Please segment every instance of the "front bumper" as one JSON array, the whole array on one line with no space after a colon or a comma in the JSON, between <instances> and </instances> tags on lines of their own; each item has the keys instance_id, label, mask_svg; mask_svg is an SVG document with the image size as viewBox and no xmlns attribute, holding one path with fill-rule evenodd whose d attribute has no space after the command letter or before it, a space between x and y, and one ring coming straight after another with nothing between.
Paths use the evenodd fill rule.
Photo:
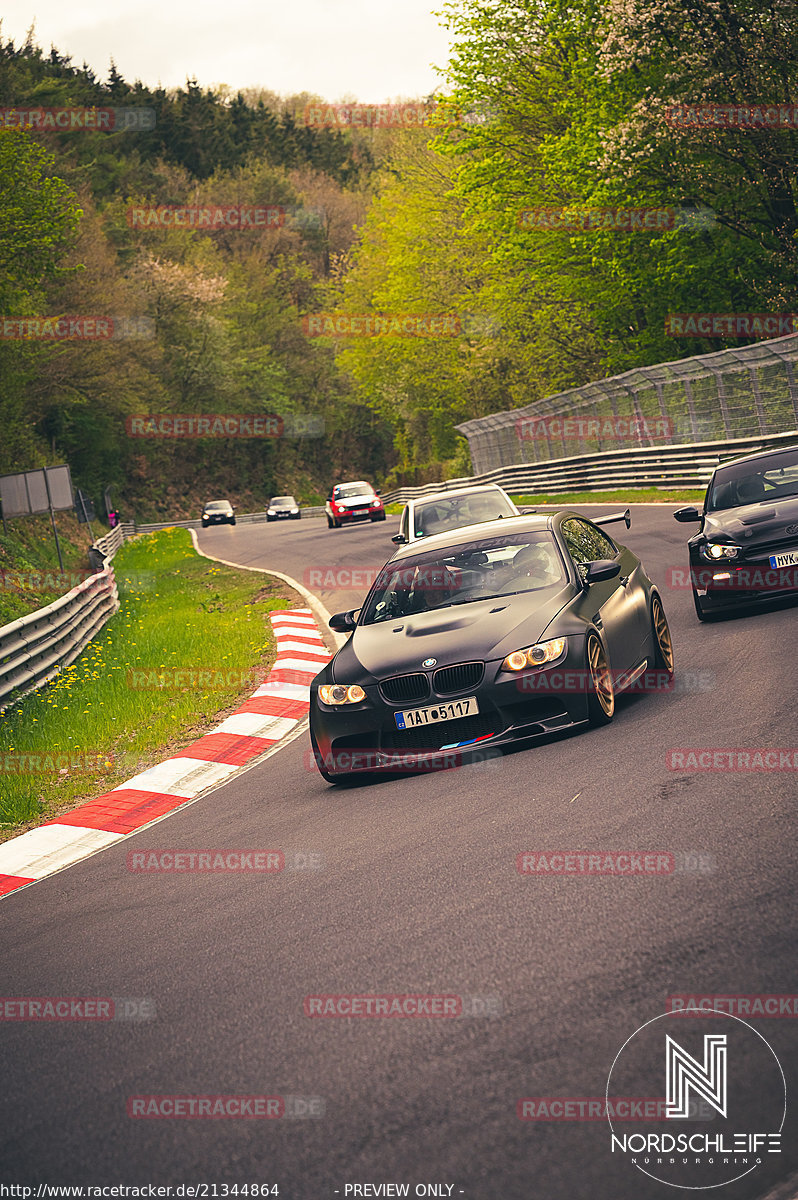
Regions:
<instances>
[{"instance_id":1,"label":"front bumper","mask_svg":"<svg viewBox=\"0 0 798 1200\"><path fill-rule=\"evenodd\" d=\"M330 706L319 700L318 687L335 680L329 663L311 684L310 727L320 765L331 775L413 772L451 766L474 754L548 736L585 724L588 720L584 638L571 638L566 655L555 664L516 675L499 669L499 662L486 663L481 684L465 692L440 694L433 690L431 677L428 697L416 703L387 702L376 680L362 683L367 699L358 705ZM411 730L398 730L394 713L456 701L471 696L476 698L479 711L474 715L425 725ZM568 685L575 678L577 686Z\"/></svg>"},{"instance_id":2,"label":"front bumper","mask_svg":"<svg viewBox=\"0 0 798 1200\"><path fill-rule=\"evenodd\" d=\"M767 603L780 598L798 595L798 567L772 568L766 556L749 561L722 560L710 565L698 555L691 558L691 580L703 608L710 611L715 610L720 611L741 606Z\"/></svg>"}]
</instances>

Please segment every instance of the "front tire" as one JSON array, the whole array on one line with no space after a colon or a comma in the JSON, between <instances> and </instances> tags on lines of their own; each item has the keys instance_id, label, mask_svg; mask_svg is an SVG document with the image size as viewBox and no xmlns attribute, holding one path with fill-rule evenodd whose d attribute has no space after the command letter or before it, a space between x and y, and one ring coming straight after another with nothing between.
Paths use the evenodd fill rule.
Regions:
<instances>
[{"instance_id":1,"label":"front tire","mask_svg":"<svg viewBox=\"0 0 798 1200\"><path fill-rule=\"evenodd\" d=\"M586 660L589 684L587 707L589 724L596 726L606 725L612 721L615 710L615 693L609 663L605 649L597 634L591 631L588 635L586 643Z\"/></svg>"}]
</instances>

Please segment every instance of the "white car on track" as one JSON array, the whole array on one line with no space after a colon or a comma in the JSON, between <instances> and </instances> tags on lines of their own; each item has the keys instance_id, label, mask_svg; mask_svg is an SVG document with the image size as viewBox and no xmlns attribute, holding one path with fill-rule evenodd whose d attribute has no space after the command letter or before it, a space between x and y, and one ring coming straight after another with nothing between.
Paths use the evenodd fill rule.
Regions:
<instances>
[{"instance_id":1,"label":"white car on track","mask_svg":"<svg viewBox=\"0 0 798 1200\"><path fill-rule=\"evenodd\" d=\"M401 516L399 532L391 538L394 543L404 545L435 534L501 518L518 516L523 512L534 512L533 508L520 510L502 488L494 484L482 484L430 493L408 501Z\"/></svg>"}]
</instances>

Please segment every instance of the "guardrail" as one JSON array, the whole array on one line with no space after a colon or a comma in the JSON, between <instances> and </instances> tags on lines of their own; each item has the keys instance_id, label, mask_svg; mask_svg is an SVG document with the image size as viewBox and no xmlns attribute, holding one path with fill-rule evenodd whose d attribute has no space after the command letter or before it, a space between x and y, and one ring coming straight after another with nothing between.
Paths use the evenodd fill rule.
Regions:
<instances>
[{"instance_id":1,"label":"guardrail","mask_svg":"<svg viewBox=\"0 0 798 1200\"><path fill-rule=\"evenodd\" d=\"M109 567L93 575L51 604L0 628L0 713L23 696L47 683L77 658L87 644L120 607L113 568Z\"/></svg>"},{"instance_id":2,"label":"guardrail","mask_svg":"<svg viewBox=\"0 0 798 1200\"><path fill-rule=\"evenodd\" d=\"M483 474L414 487L405 487L383 494L385 503L402 502L443 489L490 482L516 493L526 491L562 492L628 488L696 488L705 486L712 472L721 460L798 443L798 429L786 433L690 444L609 451L535 463L522 463L498 468Z\"/></svg>"}]
</instances>

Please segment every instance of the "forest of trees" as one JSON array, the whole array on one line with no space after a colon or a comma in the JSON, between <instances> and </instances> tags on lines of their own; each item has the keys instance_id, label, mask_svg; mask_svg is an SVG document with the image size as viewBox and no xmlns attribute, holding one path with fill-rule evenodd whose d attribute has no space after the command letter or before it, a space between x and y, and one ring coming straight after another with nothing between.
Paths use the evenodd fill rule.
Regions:
<instances>
[{"instance_id":1,"label":"forest of trees","mask_svg":"<svg viewBox=\"0 0 798 1200\"><path fill-rule=\"evenodd\" d=\"M112 66L106 82L53 51L0 44L0 109L87 106L152 109L155 125L142 131L54 133L0 127L0 317L74 313L145 317L152 336L103 342L0 339L0 473L48 461L69 461L76 482L97 498L107 484L128 515L172 514L212 492L257 501L286 488L309 501L338 475L407 482L467 472L470 461L453 425L629 368L742 343L742 339L672 338L664 330L668 312L798 312L798 115L798 5L790 0L658 0L450 0L443 13L455 43L440 95L427 99L428 121L404 128L307 124L302 113L317 97L203 90L196 80L170 93L126 83ZM127 437L124 421L139 413L310 413L325 424L323 438L152 440ZM313 337L306 318L315 313L454 315L446 336ZM185 205L280 207L285 219L259 228L134 227L132 210ZM687 213L673 228L580 228L580 213L646 208ZM666 117L674 106L736 106L757 114L749 122L679 125ZM551 210L570 219L546 222Z\"/></svg>"}]
</instances>

